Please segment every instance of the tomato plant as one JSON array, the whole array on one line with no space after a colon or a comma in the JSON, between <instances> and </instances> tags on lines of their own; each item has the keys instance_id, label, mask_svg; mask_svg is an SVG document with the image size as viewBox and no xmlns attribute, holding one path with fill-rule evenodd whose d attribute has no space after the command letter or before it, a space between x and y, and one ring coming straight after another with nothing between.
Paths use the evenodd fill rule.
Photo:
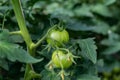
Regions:
<instances>
[{"instance_id":1,"label":"tomato plant","mask_svg":"<svg viewBox=\"0 0 120 80\"><path fill-rule=\"evenodd\" d=\"M58 80L120 80L120 53L119 55L120 49L120 10L119 11L120 4L120 0L0 0L0 80Z\"/></svg>"}]
</instances>

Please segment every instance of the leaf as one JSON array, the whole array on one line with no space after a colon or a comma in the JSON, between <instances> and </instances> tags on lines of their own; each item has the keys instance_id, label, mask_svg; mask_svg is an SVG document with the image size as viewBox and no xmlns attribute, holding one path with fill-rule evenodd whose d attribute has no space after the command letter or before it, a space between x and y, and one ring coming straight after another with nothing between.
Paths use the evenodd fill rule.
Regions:
<instances>
[{"instance_id":1,"label":"leaf","mask_svg":"<svg viewBox=\"0 0 120 80\"><path fill-rule=\"evenodd\" d=\"M119 41L108 39L103 39L101 42L102 45L111 46L113 46L119 43L120 43Z\"/></svg>"},{"instance_id":2,"label":"leaf","mask_svg":"<svg viewBox=\"0 0 120 80\"><path fill-rule=\"evenodd\" d=\"M88 25L81 23L83 22L79 22L76 20L72 20L74 19L68 21L70 22L66 23L68 24L67 27L68 29L76 31L91 31L92 27L91 29L91 26L86 26Z\"/></svg>"},{"instance_id":3,"label":"leaf","mask_svg":"<svg viewBox=\"0 0 120 80\"><path fill-rule=\"evenodd\" d=\"M99 77L87 74L82 74L84 75L78 76L80 77L76 79L78 80L100 80L100 78Z\"/></svg>"},{"instance_id":4,"label":"leaf","mask_svg":"<svg viewBox=\"0 0 120 80\"><path fill-rule=\"evenodd\" d=\"M9 41L9 31L6 29L1 30L0 28L0 42L1 40L8 41Z\"/></svg>"},{"instance_id":5,"label":"leaf","mask_svg":"<svg viewBox=\"0 0 120 80\"><path fill-rule=\"evenodd\" d=\"M61 15L59 14L63 15L66 15L72 17L74 16L73 12L70 10L63 8L65 7L60 6L60 4L55 2L53 3L49 5L48 5L44 11L46 14L59 15L57 14Z\"/></svg>"},{"instance_id":6,"label":"leaf","mask_svg":"<svg viewBox=\"0 0 120 80\"><path fill-rule=\"evenodd\" d=\"M0 58L6 58L11 61L16 61L16 60L21 62L30 63L34 63L39 62L43 59L36 59L29 55L25 50L20 47L19 46L19 45L11 43L4 41L0 41Z\"/></svg>"},{"instance_id":7,"label":"leaf","mask_svg":"<svg viewBox=\"0 0 120 80\"><path fill-rule=\"evenodd\" d=\"M61 80L61 79L58 75L57 73L56 75L56 73L45 70L44 69L41 73L43 76L41 80Z\"/></svg>"},{"instance_id":8,"label":"leaf","mask_svg":"<svg viewBox=\"0 0 120 80\"><path fill-rule=\"evenodd\" d=\"M90 31L94 32L105 35L108 34L108 30L110 29L109 25L104 22L100 21L95 21L96 24L93 26L84 24L84 23L76 21L77 20L72 20L68 22L67 28L74 31Z\"/></svg>"},{"instance_id":9,"label":"leaf","mask_svg":"<svg viewBox=\"0 0 120 80\"><path fill-rule=\"evenodd\" d=\"M93 28L92 31L100 34L106 35L108 33L109 27L107 26L97 26L95 27L91 27Z\"/></svg>"},{"instance_id":10,"label":"leaf","mask_svg":"<svg viewBox=\"0 0 120 80\"><path fill-rule=\"evenodd\" d=\"M4 15L1 11L0 14L0 16L3 16ZM3 23L0 23L0 27L2 24Z\"/></svg>"},{"instance_id":11,"label":"leaf","mask_svg":"<svg viewBox=\"0 0 120 80\"><path fill-rule=\"evenodd\" d=\"M40 1L36 2L33 6L33 9L42 9L46 4L46 2L44 1Z\"/></svg>"},{"instance_id":12,"label":"leaf","mask_svg":"<svg viewBox=\"0 0 120 80\"><path fill-rule=\"evenodd\" d=\"M100 4L96 4L98 5L91 6L91 11L98 14L103 16L106 17L111 17L112 15L110 11L107 6Z\"/></svg>"},{"instance_id":13,"label":"leaf","mask_svg":"<svg viewBox=\"0 0 120 80\"><path fill-rule=\"evenodd\" d=\"M84 4L79 8L76 8L74 12L75 12L75 15L78 16L83 17L84 16L89 17L93 17L93 15L91 11L90 12L90 7L88 5Z\"/></svg>"},{"instance_id":14,"label":"leaf","mask_svg":"<svg viewBox=\"0 0 120 80\"><path fill-rule=\"evenodd\" d=\"M97 61L97 55L96 50L97 48L94 41L93 42L93 38L87 38L89 39L78 40L78 43L81 49L81 55L85 58L90 60L95 64Z\"/></svg>"},{"instance_id":15,"label":"leaf","mask_svg":"<svg viewBox=\"0 0 120 80\"><path fill-rule=\"evenodd\" d=\"M105 22L100 20L94 19L95 26L93 27L92 31L100 34L107 35L109 30L110 30L110 28L109 24L108 24Z\"/></svg>"},{"instance_id":16,"label":"leaf","mask_svg":"<svg viewBox=\"0 0 120 80\"><path fill-rule=\"evenodd\" d=\"M54 12L58 9L59 9L60 5L59 4L54 2L54 3L51 4L47 6L45 12L49 14L49 13L53 13Z\"/></svg>"},{"instance_id":17,"label":"leaf","mask_svg":"<svg viewBox=\"0 0 120 80\"><path fill-rule=\"evenodd\" d=\"M102 45L111 46L113 46L119 44L120 42L119 40L120 38L119 34L115 33L110 30L108 32L108 39L103 39L101 42Z\"/></svg>"},{"instance_id":18,"label":"leaf","mask_svg":"<svg viewBox=\"0 0 120 80\"><path fill-rule=\"evenodd\" d=\"M103 59L99 59L97 62L97 65L101 67L105 66L104 65L104 60Z\"/></svg>"},{"instance_id":19,"label":"leaf","mask_svg":"<svg viewBox=\"0 0 120 80\"><path fill-rule=\"evenodd\" d=\"M10 35L10 40L15 43L23 43L24 41L21 35Z\"/></svg>"},{"instance_id":20,"label":"leaf","mask_svg":"<svg viewBox=\"0 0 120 80\"><path fill-rule=\"evenodd\" d=\"M7 11L12 8L9 6L1 6L0 8L1 12L5 13Z\"/></svg>"},{"instance_id":21,"label":"leaf","mask_svg":"<svg viewBox=\"0 0 120 80\"><path fill-rule=\"evenodd\" d=\"M103 0L105 5L107 5L107 6L112 4L116 2L116 0Z\"/></svg>"},{"instance_id":22,"label":"leaf","mask_svg":"<svg viewBox=\"0 0 120 80\"><path fill-rule=\"evenodd\" d=\"M5 70L9 70L8 64L6 60L1 58L0 59L0 67L4 68Z\"/></svg>"},{"instance_id":23,"label":"leaf","mask_svg":"<svg viewBox=\"0 0 120 80\"><path fill-rule=\"evenodd\" d=\"M117 53L119 50L120 52L120 43L117 44L113 46L111 46L106 49L102 52L102 54L109 55Z\"/></svg>"}]
</instances>

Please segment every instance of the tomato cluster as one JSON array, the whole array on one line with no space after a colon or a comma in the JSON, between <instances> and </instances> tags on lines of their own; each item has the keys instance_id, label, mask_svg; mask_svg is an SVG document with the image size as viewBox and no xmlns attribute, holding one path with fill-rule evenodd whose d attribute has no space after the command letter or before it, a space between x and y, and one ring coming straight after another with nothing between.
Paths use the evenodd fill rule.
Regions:
<instances>
[{"instance_id":1,"label":"tomato cluster","mask_svg":"<svg viewBox=\"0 0 120 80\"><path fill-rule=\"evenodd\" d=\"M63 45L69 41L69 34L65 29L61 29L63 30L56 28L58 29L54 29L50 31L49 32L47 38L47 43L53 47L57 47L57 48L54 52L53 50L52 56L52 60L51 60L53 64L56 68L60 68L64 69L65 68L69 68L72 64L73 56L70 56L70 54L73 54L71 52L63 50L59 50L59 47L63 47Z\"/></svg>"}]
</instances>

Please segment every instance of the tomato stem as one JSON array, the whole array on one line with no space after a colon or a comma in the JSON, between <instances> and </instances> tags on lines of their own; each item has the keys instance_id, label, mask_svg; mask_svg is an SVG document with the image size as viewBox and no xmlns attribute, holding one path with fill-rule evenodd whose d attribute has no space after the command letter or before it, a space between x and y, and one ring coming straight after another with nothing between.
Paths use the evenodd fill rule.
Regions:
<instances>
[{"instance_id":1,"label":"tomato stem","mask_svg":"<svg viewBox=\"0 0 120 80\"><path fill-rule=\"evenodd\" d=\"M21 5L20 0L11 0L13 7L16 17L16 18L18 22L19 27L22 35L28 47L30 47L30 46L32 43L32 41L28 31L26 27L25 21L22 8L21 9Z\"/></svg>"},{"instance_id":2,"label":"tomato stem","mask_svg":"<svg viewBox=\"0 0 120 80\"><path fill-rule=\"evenodd\" d=\"M23 13L23 11L21 5L20 0L11 0L12 5L15 13L16 19L17 19L20 30L21 31L11 32L11 34L19 34L20 33L25 41L28 49L28 53L32 55L33 57L35 54L35 48L33 47L34 43L33 43L28 31L28 30L25 23L25 19ZM29 80L27 79L29 76L29 71L32 70L33 70L32 65L33 64L26 64L26 68L24 76L24 80Z\"/></svg>"},{"instance_id":3,"label":"tomato stem","mask_svg":"<svg viewBox=\"0 0 120 80\"><path fill-rule=\"evenodd\" d=\"M63 68L60 72L59 72L58 76L59 74L62 80L66 80L64 79L65 77L64 73L65 73Z\"/></svg>"},{"instance_id":4,"label":"tomato stem","mask_svg":"<svg viewBox=\"0 0 120 80\"><path fill-rule=\"evenodd\" d=\"M21 35L21 31L12 31L14 32L10 32L10 35Z\"/></svg>"},{"instance_id":5,"label":"tomato stem","mask_svg":"<svg viewBox=\"0 0 120 80\"><path fill-rule=\"evenodd\" d=\"M37 43L35 45L34 43L34 48L38 47L42 42L43 41L45 40L51 30L55 29L56 26L52 26L54 27L51 27L43 37L39 39Z\"/></svg>"},{"instance_id":6,"label":"tomato stem","mask_svg":"<svg viewBox=\"0 0 120 80\"><path fill-rule=\"evenodd\" d=\"M3 17L2 28L3 30L4 28L5 18L8 12L7 11Z\"/></svg>"},{"instance_id":7,"label":"tomato stem","mask_svg":"<svg viewBox=\"0 0 120 80\"><path fill-rule=\"evenodd\" d=\"M67 52L67 53L71 52L69 50L65 48L61 48L57 47L58 50L62 50Z\"/></svg>"}]
</instances>

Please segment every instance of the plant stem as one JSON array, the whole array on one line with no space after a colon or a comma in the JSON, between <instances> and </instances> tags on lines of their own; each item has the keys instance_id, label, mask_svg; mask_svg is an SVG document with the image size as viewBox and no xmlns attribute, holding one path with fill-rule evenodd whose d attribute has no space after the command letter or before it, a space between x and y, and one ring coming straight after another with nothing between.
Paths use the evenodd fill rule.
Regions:
<instances>
[{"instance_id":1,"label":"plant stem","mask_svg":"<svg viewBox=\"0 0 120 80\"><path fill-rule=\"evenodd\" d=\"M12 35L17 35L15 34L21 35L21 31L14 31L9 33Z\"/></svg>"},{"instance_id":2,"label":"plant stem","mask_svg":"<svg viewBox=\"0 0 120 80\"><path fill-rule=\"evenodd\" d=\"M40 39L39 39L37 43L33 45L34 48L38 47L42 42L42 41L46 39L46 38L49 34L50 31L56 28L56 25L54 25L54 26L50 28L44 36Z\"/></svg>"},{"instance_id":3,"label":"plant stem","mask_svg":"<svg viewBox=\"0 0 120 80\"><path fill-rule=\"evenodd\" d=\"M31 76L29 76L29 73L32 69L34 72L33 66L32 68L32 64L26 64L26 67L24 76L24 80L29 80L27 79ZM28 48L27 52L28 50L28 54L29 52L33 57L35 54L35 50L37 49L33 48L35 49Z\"/></svg>"},{"instance_id":4,"label":"plant stem","mask_svg":"<svg viewBox=\"0 0 120 80\"><path fill-rule=\"evenodd\" d=\"M4 26L6 14L5 14L3 18L2 27L3 30Z\"/></svg>"},{"instance_id":5,"label":"plant stem","mask_svg":"<svg viewBox=\"0 0 120 80\"><path fill-rule=\"evenodd\" d=\"M11 0L15 14L17 19L20 30L20 32L27 45L28 51L28 53L32 54L30 55L35 55L35 48L30 46L34 44L35 43L33 43L28 31L26 26L24 17L23 12L21 6L20 0ZM26 68L24 78L24 80L27 80L29 76L29 71L32 70L33 70L32 65L33 64L26 64ZM15 33L19 33L17 32L13 32L13 34Z\"/></svg>"},{"instance_id":6,"label":"plant stem","mask_svg":"<svg viewBox=\"0 0 120 80\"><path fill-rule=\"evenodd\" d=\"M29 46L33 43L32 42L31 38L26 27L25 21L22 8L21 7L20 0L11 0L12 2L13 8L17 19L20 30L23 37L28 47L31 47Z\"/></svg>"}]
</instances>

